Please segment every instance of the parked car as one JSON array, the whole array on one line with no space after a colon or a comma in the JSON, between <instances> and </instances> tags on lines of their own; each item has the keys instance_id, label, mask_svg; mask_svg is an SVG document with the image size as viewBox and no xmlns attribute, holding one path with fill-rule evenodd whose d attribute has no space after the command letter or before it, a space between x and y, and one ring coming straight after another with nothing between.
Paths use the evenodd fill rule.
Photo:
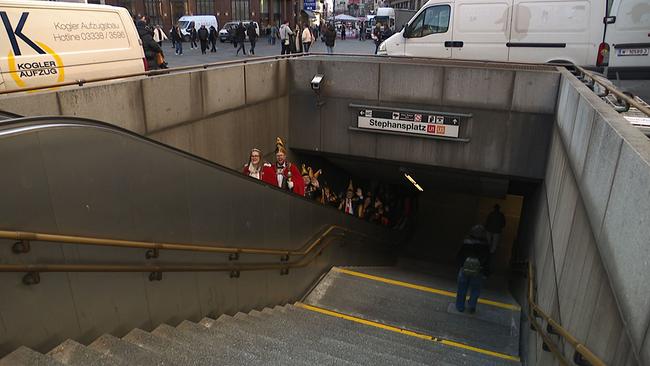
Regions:
<instances>
[{"instance_id":1,"label":"parked car","mask_svg":"<svg viewBox=\"0 0 650 366\"><path fill-rule=\"evenodd\" d=\"M244 21L234 21L225 23L223 28L219 32L219 38L221 42L232 42L232 38L234 34L236 28L240 22L245 26L247 26L252 22L248 20ZM260 28L257 22L253 21L252 23L255 25L258 36L260 35ZM248 35L246 35L246 40L248 40Z\"/></svg>"}]
</instances>

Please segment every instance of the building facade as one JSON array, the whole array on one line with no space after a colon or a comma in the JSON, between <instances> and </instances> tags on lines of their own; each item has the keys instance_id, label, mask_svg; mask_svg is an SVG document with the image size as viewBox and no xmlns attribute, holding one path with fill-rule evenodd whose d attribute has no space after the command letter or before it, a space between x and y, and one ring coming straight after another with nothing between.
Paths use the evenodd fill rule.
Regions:
<instances>
[{"instance_id":1,"label":"building facade","mask_svg":"<svg viewBox=\"0 0 650 366\"><path fill-rule=\"evenodd\" d=\"M252 20L257 21L263 30L268 24L278 23L285 19L294 24L299 18L304 5L304 0L94 0L89 0L89 3L93 2L124 7L130 11L133 16L144 15L150 18L151 24L160 24L166 30L171 28L173 24L183 15L215 15L221 25L227 22L237 20Z\"/></svg>"}]
</instances>

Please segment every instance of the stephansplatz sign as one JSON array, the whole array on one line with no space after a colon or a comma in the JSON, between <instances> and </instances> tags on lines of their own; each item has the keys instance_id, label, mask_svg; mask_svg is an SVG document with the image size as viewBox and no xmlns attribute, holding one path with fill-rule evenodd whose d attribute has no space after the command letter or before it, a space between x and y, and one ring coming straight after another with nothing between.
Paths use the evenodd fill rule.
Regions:
<instances>
[{"instance_id":1,"label":"stephansplatz sign","mask_svg":"<svg viewBox=\"0 0 650 366\"><path fill-rule=\"evenodd\" d=\"M358 128L388 132L393 132L417 135L434 136L454 138L458 138L462 116L454 115L446 113L437 114L434 112L424 113L399 111L388 109L374 109L363 108L358 111Z\"/></svg>"}]
</instances>

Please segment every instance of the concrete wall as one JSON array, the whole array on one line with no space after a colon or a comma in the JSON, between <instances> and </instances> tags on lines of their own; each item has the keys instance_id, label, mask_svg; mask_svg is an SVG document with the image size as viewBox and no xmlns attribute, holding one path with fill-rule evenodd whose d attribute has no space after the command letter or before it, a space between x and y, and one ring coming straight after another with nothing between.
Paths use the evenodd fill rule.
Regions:
<instances>
[{"instance_id":1,"label":"concrete wall","mask_svg":"<svg viewBox=\"0 0 650 366\"><path fill-rule=\"evenodd\" d=\"M85 117L109 123L152 138L234 169L239 169L248 159L248 153L252 147L259 147L265 154L274 150L276 136L288 137L287 59L221 67L204 70L184 72L145 78L133 78L108 83L92 84L82 87L72 87L54 91L22 94L0 98L0 109L26 116L59 115Z\"/></svg>"},{"instance_id":2,"label":"concrete wall","mask_svg":"<svg viewBox=\"0 0 650 366\"><path fill-rule=\"evenodd\" d=\"M650 152L650 141L566 71L563 71L557 105L557 126L553 135L544 185L535 204L528 206L536 207L534 236L529 236L534 246L534 260L537 271L538 300L541 306L557 319L580 340L584 342L609 365L650 365L650 339L648 335L650 322L650 295L647 284L650 279ZM544 356L537 351L538 362L545 365ZM567 356L571 348L565 345Z\"/></svg>"},{"instance_id":3,"label":"concrete wall","mask_svg":"<svg viewBox=\"0 0 650 366\"><path fill-rule=\"evenodd\" d=\"M0 163L7 178L0 181L0 226L4 230L30 231L161 242L176 242L237 247L300 248L328 225L337 224L366 233L369 238L391 238L391 232L316 203L245 177L237 172L205 162L123 133L88 127L48 129L0 137ZM240 278L231 279L228 273L164 273L162 282L149 282L147 273L41 273L41 284L29 287L21 283L22 273L0 273L0 357L23 344L44 352L68 338L87 343L106 332L120 337L136 326L149 331L161 323L175 325L184 319L196 321L203 317L261 308L298 300L313 282L333 265L390 265L386 248L372 240L350 235L346 238L332 239L332 245L308 267L292 270L284 277L277 271L243 272ZM32 242L32 252L20 255L11 253L12 240L0 240L0 263L29 264L33 263L178 264L194 263L210 264L229 263L227 255L162 251L159 259L145 260L143 249L125 249ZM279 262L279 257L242 255L240 262Z\"/></svg>"},{"instance_id":4,"label":"concrete wall","mask_svg":"<svg viewBox=\"0 0 650 366\"><path fill-rule=\"evenodd\" d=\"M311 58L292 60L289 65L291 105L290 110L290 134L293 146L301 149L420 164L539 179L543 177L560 75L552 69L533 70L504 67L495 68L477 63L435 63L403 61L395 62L364 58ZM443 141L417 137L406 137L347 130L357 125L357 110L349 107L349 103L474 114L467 123L461 126L460 136L471 142ZM316 108L316 97L308 84L316 72L325 74L325 82L321 89L321 99L324 103L320 109Z\"/></svg>"}]
</instances>

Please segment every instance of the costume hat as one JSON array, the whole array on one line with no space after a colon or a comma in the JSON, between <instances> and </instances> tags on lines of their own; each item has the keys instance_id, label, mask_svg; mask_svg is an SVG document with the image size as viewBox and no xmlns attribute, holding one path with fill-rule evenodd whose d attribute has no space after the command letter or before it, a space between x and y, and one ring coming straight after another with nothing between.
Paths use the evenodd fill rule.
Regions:
<instances>
[{"instance_id":1,"label":"costume hat","mask_svg":"<svg viewBox=\"0 0 650 366\"><path fill-rule=\"evenodd\" d=\"M306 164L302 164L301 175L303 176L307 176L307 175L311 176L310 171L311 173L311 166L308 170L305 165Z\"/></svg>"},{"instance_id":2,"label":"costume hat","mask_svg":"<svg viewBox=\"0 0 650 366\"><path fill-rule=\"evenodd\" d=\"M287 153L286 149L282 140L280 137L277 137L276 140L276 148L275 152L278 153L278 152L282 152L285 154Z\"/></svg>"},{"instance_id":3,"label":"costume hat","mask_svg":"<svg viewBox=\"0 0 650 366\"><path fill-rule=\"evenodd\" d=\"M354 189L353 184L351 179L349 182L349 184L347 190L348 191L354 191Z\"/></svg>"}]
</instances>

